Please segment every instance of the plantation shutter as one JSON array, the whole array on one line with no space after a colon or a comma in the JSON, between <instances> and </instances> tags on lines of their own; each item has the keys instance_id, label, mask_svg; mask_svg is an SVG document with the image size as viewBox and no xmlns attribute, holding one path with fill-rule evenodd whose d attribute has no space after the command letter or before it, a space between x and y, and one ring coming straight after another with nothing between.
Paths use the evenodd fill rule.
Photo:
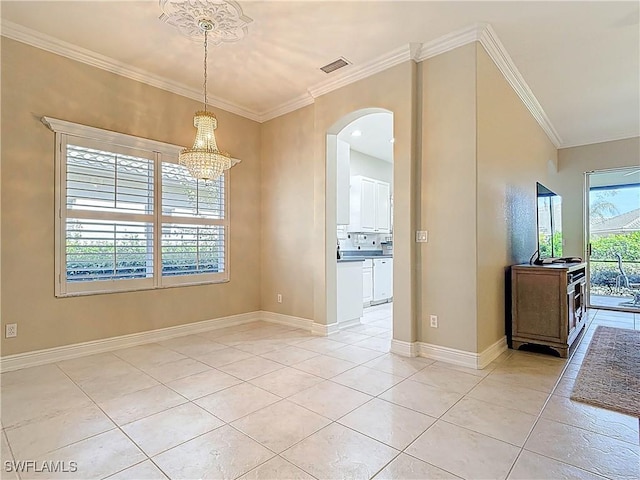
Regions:
<instances>
[{"instance_id":1,"label":"plantation shutter","mask_svg":"<svg viewBox=\"0 0 640 480\"><path fill-rule=\"evenodd\" d=\"M66 220L65 224L64 273L68 292L113 290L115 281L131 281L124 288L145 288L153 285L154 263L154 153L121 148L99 142L70 137L65 147L64 178ZM90 282L76 288L75 283Z\"/></svg>"},{"instance_id":2,"label":"plantation shutter","mask_svg":"<svg viewBox=\"0 0 640 480\"><path fill-rule=\"evenodd\" d=\"M229 280L228 241L229 236L228 195L229 179L227 173L214 181L195 180L178 162L179 146L72 123L44 116L41 120L56 133L55 171L56 184L55 295L59 297L224 282Z\"/></svg>"},{"instance_id":3,"label":"plantation shutter","mask_svg":"<svg viewBox=\"0 0 640 480\"><path fill-rule=\"evenodd\" d=\"M226 218L225 198L226 180L224 175L214 181L197 180L190 176L186 168L174 163L162 162L162 223L161 242L162 276L167 277L186 275L224 274L226 265L225 247L226 237Z\"/></svg>"}]
</instances>

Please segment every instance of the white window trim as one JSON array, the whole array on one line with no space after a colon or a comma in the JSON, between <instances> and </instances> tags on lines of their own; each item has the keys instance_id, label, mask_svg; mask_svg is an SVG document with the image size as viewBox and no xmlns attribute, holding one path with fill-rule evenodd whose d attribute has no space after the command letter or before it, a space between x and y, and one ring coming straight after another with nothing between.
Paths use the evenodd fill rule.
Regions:
<instances>
[{"instance_id":1,"label":"white window trim","mask_svg":"<svg viewBox=\"0 0 640 480\"><path fill-rule=\"evenodd\" d=\"M224 219L203 219L187 217L175 217L162 215L161 200L162 162L175 163L182 147L166 143L74 123L49 117L42 117L41 121L55 133L55 274L55 297L62 297L156 289L228 282L230 278L229 246L230 238L230 212L229 173L225 173L225 186ZM68 136L78 137L84 141L95 141L126 149L142 150L145 158L154 159L154 211L153 215L154 233L154 274L152 278L138 279L90 281L76 284L66 281L66 245L65 238L67 214L66 205L65 158ZM182 223L223 226L225 238L224 251L224 272L169 276L162 276L161 235L163 223ZM239 159L232 159L232 165L239 163ZM83 215L78 211L78 217ZM142 217L135 220L141 221Z\"/></svg>"}]
</instances>

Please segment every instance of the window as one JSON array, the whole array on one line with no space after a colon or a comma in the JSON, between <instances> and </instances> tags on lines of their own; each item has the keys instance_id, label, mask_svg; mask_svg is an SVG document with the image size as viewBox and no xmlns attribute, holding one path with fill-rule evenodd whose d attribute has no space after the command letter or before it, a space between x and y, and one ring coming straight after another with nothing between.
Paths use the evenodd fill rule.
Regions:
<instances>
[{"instance_id":1,"label":"window","mask_svg":"<svg viewBox=\"0 0 640 480\"><path fill-rule=\"evenodd\" d=\"M57 155L56 168L57 180L56 296L63 296L157 288L181 285L228 281L228 268L226 239L228 235L227 197L228 181L225 174L216 181L195 180L177 161L179 147L46 118L42 119L56 132Z\"/></svg>"},{"instance_id":2,"label":"window","mask_svg":"<svg viewBox=\"0 0 640 480\"><path fill-rule=\"evenodd\" d=\"M224 176L213 182L197 181L190 176L184 167L174 163L162 162L162 215L161 238L162 276L166 279L164 283L173 283L174 279L168 277L178 277L197 274L201 275L225 273L225 187Z\"/></svg>"}]
</instances>

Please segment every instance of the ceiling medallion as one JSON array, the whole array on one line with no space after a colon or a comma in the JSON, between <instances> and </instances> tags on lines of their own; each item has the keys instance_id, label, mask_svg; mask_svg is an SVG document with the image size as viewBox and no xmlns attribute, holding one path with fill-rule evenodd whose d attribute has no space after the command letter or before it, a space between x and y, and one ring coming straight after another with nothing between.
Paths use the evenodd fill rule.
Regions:
<instances>
[{"instance_id":1,"label":"ceiling medallion","mask_svg":"<svg viewBox=\"0 0 640 480\"><path fill-rule=\"evenodd\" d=\"M247 25L254 20L244 14L238 2L226 0L187 0L183 1L171 0L159 0L160 8L164 11L159 19L175 27L183 35L199 42L203 35L203 31L200 25L202 20L206 19L212 23L212 29L208 32L209 42L214 45L239 41L247 34L248 29Z\"/></svg>"}]
</instances>

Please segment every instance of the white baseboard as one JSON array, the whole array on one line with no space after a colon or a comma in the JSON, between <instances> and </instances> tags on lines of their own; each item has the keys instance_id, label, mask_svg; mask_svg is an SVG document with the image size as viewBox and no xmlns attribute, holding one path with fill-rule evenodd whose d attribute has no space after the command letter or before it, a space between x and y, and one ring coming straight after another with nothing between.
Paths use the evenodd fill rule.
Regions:
<instances>
[{"instance_id":1,"label":"white baseboard","mask_svg":"<svg viewBox=\"0 0 640 480\"><path fill-rule=\"evenodd\" d=\"M273 323L289 326L306 330L311 332L314 324L313 320L304 318L287 315L266 311L257 312L257 314L261 320L267 321Z\"/></svg>"},{"instance_id":2,"label":"white baseboard","mask_svg":"<svg viewBox=\"0 0 640 480\"><path fill-rule=\"evenodd\" d=\"M332 324L327 325L314 322L312 325L311 332L313 335L326 336L336 333L340 332L340 329L337 322Z\"/></svg>"},{"instance_id":3,"label":"white baseboard","mask_svg":"<svg viewBox=\"0 0 640 480\"><path fill-rule=\"evenodd\" d=\"M504 336L489 347L482 352L480 354L477 361L477 369L483 369L486 367L505 351L508 349L506 336Z\"/></svg>"},{"instance_id":4,"label":"white baseboard","mask_svg":"<svg viewBox=\"0 0 640 480\"><path fill-rule=\"evenodd\" d=\"M235 315L170 327L98 340L35 351L0 357L0 372L6 372L75 358L83 356L106 352L128 347L165 340L172 338L230 326L238 325L260 320L269 320L263 317L262 312L251 312Z\"/></svg>"},{"instance_id":5,"label":"white baseboard","mask_svg":"<svg viewBox=\"0 0 640 480\"><path fill-rule=\"evenodd\" d=\"M390 352L399 355L407 357L414 357L418 356L418 342L408 342L392 339Z\"/></svg>"},{"instance_id":6,"label":"white baseboard","mask_svg":"<svg viewBox=\"0 0 640 480\"><path fill-rule=\"evenodd\" d=\"M502 353L507 349L506 336L503 337L479 354L474 352L470 352L426 343L418 342L418 355L424 357L473 369L483 369Z\"/></svg>"},{"instance_id":7,"label":"white baseboard","mask_svg":"<svg viewBox=\"0 0 640 480\"><path fill-rule=\"evenodd\" d=\"M352 327L357 325L361 325L361 320L360 318L356 318L348 321L341 322L338 324L339 328L340 329L344 329Z\"/></svg>"},{"instance_id":8,"label":"white baseboard","mask_svg":"<svg viewBox=\"0 0 640 480\"><path fill-rule=\"evenodd\" d=\"M424 357L469 368L476 369L477 367L477 354L475 353L422 342L418 342L418 355Z\"/></svg>"},{"instance_id":9,"label":"white baseboard","mask_svg":"<svg viewBox=\"0 0 640 480\"><path fill-rule=\"evenodd\" d=\"M340 331L338 323L327 325L314 322L308 319L264 311L257 311L148 331L41 350L0 357L0 372L6 372L119 349L165 340L172 338L261 320L273 323L291 326L309 331L315 335L327 336ZM470 368L483 369L507 349L506 337L503 337L479 354L420 342L406 342L398 340L391 340L391 353L409 357L421 356Z\"/></svg>"}]
</instances>

